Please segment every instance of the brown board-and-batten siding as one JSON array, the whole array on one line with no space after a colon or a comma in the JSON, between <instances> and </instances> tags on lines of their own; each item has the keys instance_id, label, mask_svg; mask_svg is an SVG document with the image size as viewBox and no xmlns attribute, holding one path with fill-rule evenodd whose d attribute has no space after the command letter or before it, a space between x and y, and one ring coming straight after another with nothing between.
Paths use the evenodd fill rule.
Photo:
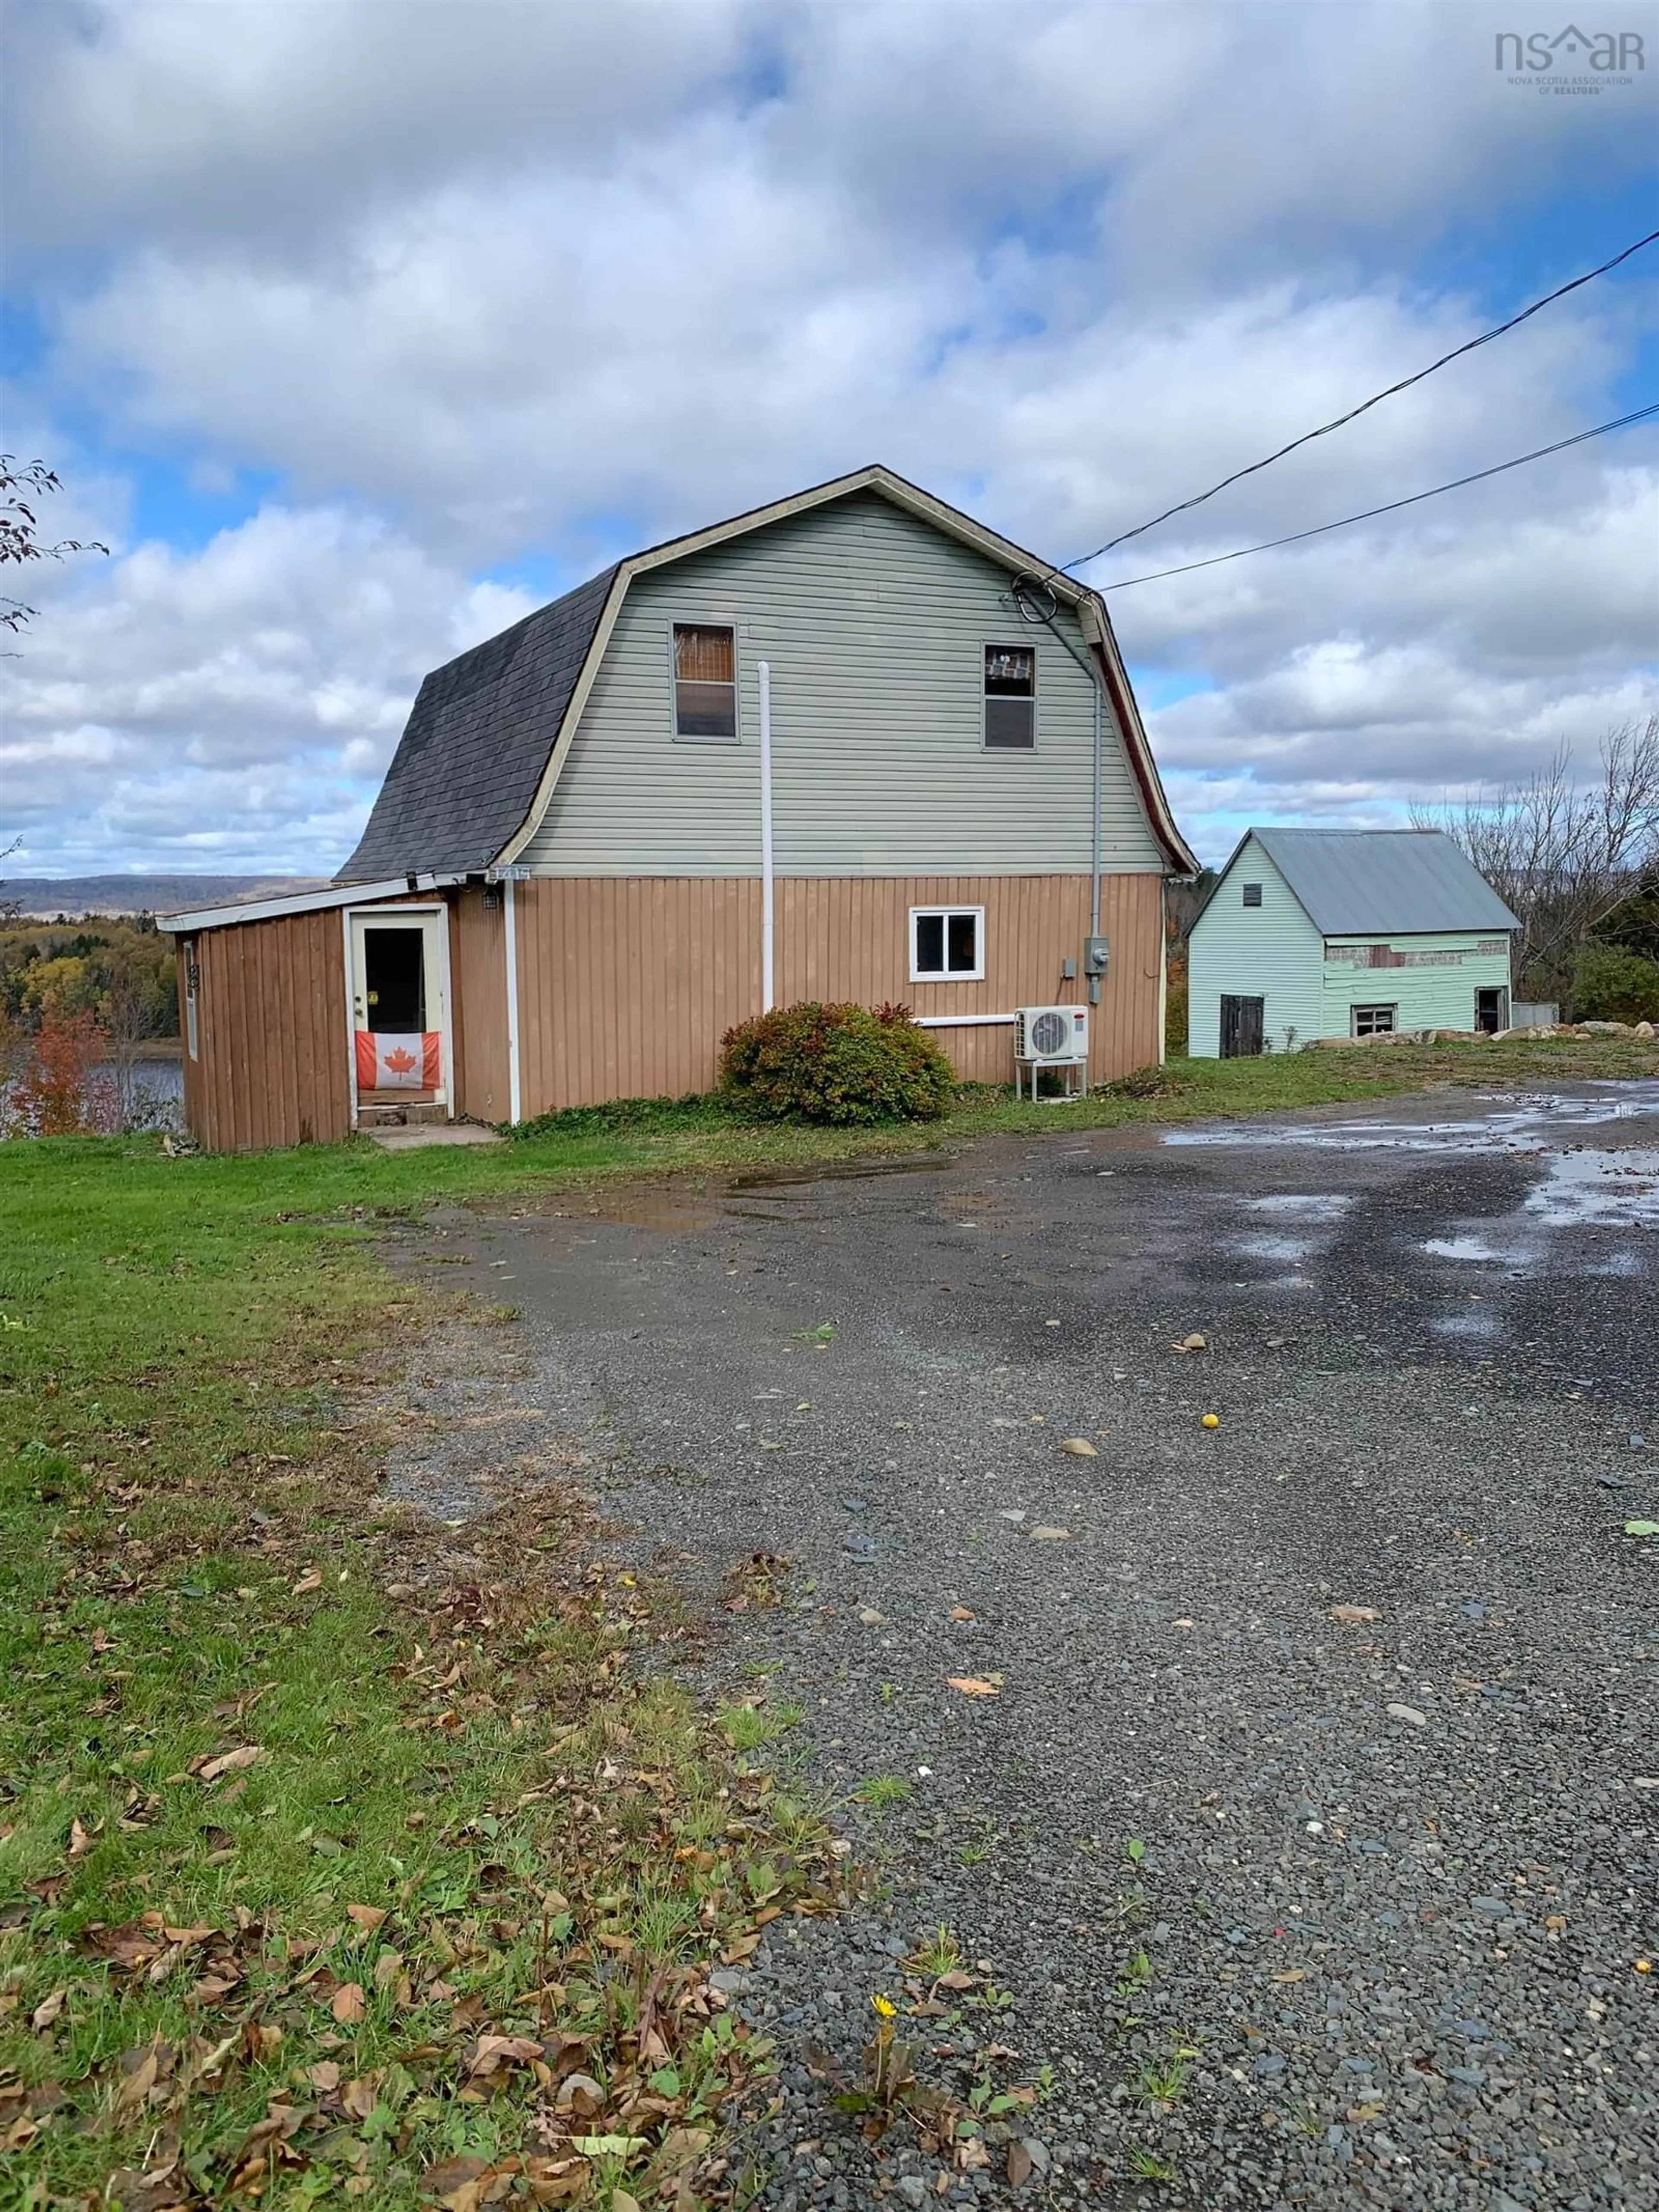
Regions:
<instances>
[{"instance_id":1,"label":"brown board-and-batten siding","mask_svg":"<svg viewBox=\"0 0 1659 2212\"><path fill-rule=\"evenodd\" d=\"M761 1008L760 884L755 878L538 878L516 884L523 1115L623 1097L677 1095L714 1085L722 1031ZM781 878L775 886L775 994L780 1005L806 999L907 1003L917 1016L1010 1015L1018 1005L1083 1002L1084 986L1061 979L1061 961L1079 958L1091 915L1086 875ZM1112 966L1092 1018L1091 1079L1102 1082L1159 1059L1163 883L1155 874L1104 877L1101 927L1112 943ZM985 908L986 975L974 982L914 983L909 979L909 909L936 905ZM989 1024L932 1031L964 1078L1005 1082L1012 1079L1012 1027Z\"/></svg>"},{"instance_id":2,"label":"brown board-and-batten siding","mask_svg":"<svg viewBox=\"0 0 1659 2212\"><path fill-rule=\"evenodd\" d=\"M186 1123L205 1150L240 1152L310 1142L337 1143L350 1133L343 923L337 908L200 930L182 940L194 945L198 977L197 1004L198 1055L183 1059Z\"/></svg>"},{"instance_id":3,"label":"brown board-and-batten siding","mask_svg":"<svg viewBox=\"0 0 1659 2212\"><path fill-rule=\"evenodd\" d=\"M450 927L455 1110L460 1116L489 1123L507 1122L511 1113L507 1008L505 915L501 891L470 887L450 895Z\"/></svg>"}]
</instances>

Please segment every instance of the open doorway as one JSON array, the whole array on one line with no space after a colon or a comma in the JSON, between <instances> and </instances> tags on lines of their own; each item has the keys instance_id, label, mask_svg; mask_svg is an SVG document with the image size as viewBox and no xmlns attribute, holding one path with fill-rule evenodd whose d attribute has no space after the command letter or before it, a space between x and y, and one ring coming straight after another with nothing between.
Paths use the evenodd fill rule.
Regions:
<instances>
[{"instance_id":1,"label":"open doorway","mask_svg":"<svg viewBox=\"0 0 1659 2212\"><path fill-rule=\"evenodd\" d=\"M354 911L349 919L354 1080L358 1118L397 1119L418 1108L423 1119L445 1115L451 1090L446 915L442 909L404 908Z\"/></svg>"},{"instance_id":2,"label":"open doorway","mask_svg":"<svg viewBox=\"0 0 1659 2212\"><path fill-rule=\"evenodd\" d=\"M1509 991L1501 987L1479 988L1475 994L1475 1029L1477 1032L1492 1034L1510 1025Z\"/></svg>"}]
</instances>

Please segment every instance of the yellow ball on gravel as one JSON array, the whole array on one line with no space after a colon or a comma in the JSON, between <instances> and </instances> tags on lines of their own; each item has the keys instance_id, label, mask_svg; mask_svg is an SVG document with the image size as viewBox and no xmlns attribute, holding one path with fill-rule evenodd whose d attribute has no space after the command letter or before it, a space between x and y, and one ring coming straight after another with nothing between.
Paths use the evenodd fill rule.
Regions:
<instances>
[{"instance_id":1,"label":"yellow ball on gravel","mask_svg":"<svg viewBox=\"0 0 1659 2212\"><path fill-rule=\"evenodd\" d=\"M1207 1413L1202 1416L1202 1425L1208 1429L1218 1428L1220 1423L1218 1415L1212 1413Z\"/></svg>"}]
</instances>

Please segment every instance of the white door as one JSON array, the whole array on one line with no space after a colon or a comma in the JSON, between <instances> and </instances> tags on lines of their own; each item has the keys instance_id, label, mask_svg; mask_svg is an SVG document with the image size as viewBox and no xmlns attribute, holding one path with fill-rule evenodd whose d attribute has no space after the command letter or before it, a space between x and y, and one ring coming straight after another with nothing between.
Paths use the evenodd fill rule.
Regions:
<instances>
[{"instance_id":1,"label":"white door","mask_svg":"<svg viewBox=\"0 0 1659 2212\"><path fill-rule=\"evenodd\" d=\"M386 908L354 911L350 915L351 1006L356 1094L394 1102L448 1103L451 1061L447 919L445 911Z\"/></svg>"}]
</instances>

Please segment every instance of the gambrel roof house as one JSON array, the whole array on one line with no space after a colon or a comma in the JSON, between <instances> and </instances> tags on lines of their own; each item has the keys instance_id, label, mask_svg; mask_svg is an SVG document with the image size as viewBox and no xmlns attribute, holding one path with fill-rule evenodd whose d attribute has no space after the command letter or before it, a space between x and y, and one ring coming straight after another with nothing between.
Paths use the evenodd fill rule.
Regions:
<instances>
[{"instance_id":1,"label":"gambrel roof house","mask_svg":"<svg viewBox=\"0 0 1659 2212\"><path fill-rule=\"evenodd\" d=\"M1171 817L1103 604L1096 593L921 489L875 465L630 556L425 678L361 842L329 890L179 915L190 1125L216 1149L329 1139L386 1116L518 1120L567 1104L708 1087L723 1030L764 1005L811 998L908 1002L967 1075L1009 1078L1017 1006L1090 1004L1089 1072L1100 1079L1162 1056L1163 880L1197 866Z\"/></svg>"},{"instance_id":2,"label":"gambrel roof house","mask_svg":"<svg viewBox=\"0 0 1659 2212\"><path fill-rule=\"evenodd\" d=\"M1510 937L1517 921L1450 837L1439 831L1253 829L1242 839L1213 885L1188 934L1188 1048L1194 1056L1235 1056L1335 1038L1359 1038L1435 1028L1494 1031L1510 1024Z\"/></svg>"}]
</instances>

